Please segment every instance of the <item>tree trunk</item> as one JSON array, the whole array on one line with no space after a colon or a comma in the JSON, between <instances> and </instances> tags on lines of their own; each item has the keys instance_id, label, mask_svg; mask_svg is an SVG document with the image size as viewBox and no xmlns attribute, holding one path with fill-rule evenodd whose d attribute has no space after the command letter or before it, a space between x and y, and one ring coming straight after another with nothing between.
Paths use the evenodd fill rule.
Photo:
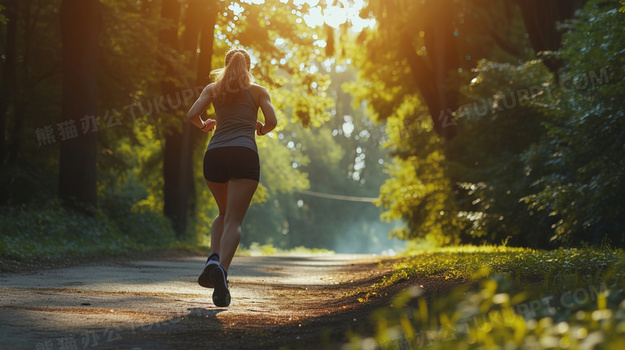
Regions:
<instances>
[{"instance_id":1,"label":"tree trunk","mask_svg":"<svg viewBox=\"0 0 625 350\"><path fill-rule=\"evenodd\" d=\"M401 42L403 55L407 60L418 88L431 116L435 132L446 140L452 139L455 135L456 131L454 118L452 114L458 107L459 86L450 84L450 72L457 70L460 66L458 59L457 46L451 25L451 16L443 11L438 11L439 16L446 16L448 20L442 20L434 24L426 30L427 59L418 55L412 41L411 33L403 33Z\"/></svg>"},{"instance_id":2,"label":"tree trunk","mask_svg":"<svg viewBox=\"0 0 625 350\"><path fill-rule=\"evenodd\" d=\"M200 52L198 60L196 83L197 86L202 86L207 85L210 81L209 75L212 69L212 63L214 39L214 31L217 18L217 14L219 10L218 4L218 0L211 0L208 4L204 5L201 18L200 43Z\"/></svg>"},{"instance_id":3,"label":"tree trunk","mask_svg":"<svg viewBox=\"0 0 625 350\"><path fill-rule=\"evenodd\" d=\"M6 16L8 21L6 29L6 40L5 61L2 65L2 79L0 83L0 164L4 164L7 160L7 148L6 129L9 117L8 117L10 105L15 103L14 99L17 82L16 71L17 71L16 62L16 48L17 26L17 17L19 2L9 2L6 9Z\"/></svg>"},{"instance_id":4,"label":"tree trunk","mask_svg":"<svg viewBox=\"0 0 625 350\"><path fill-rule=\"evenodd\" d=\"M63 96L62 100L63 116L59 127L60 147L59 196L64 202L88 210L94 209L97 205L96 171L97 133L88 133L80 135L81 117L96 115L96 65L98 49L99 7L99 0L63 0L60 8L61 31L63 46Z\"/></svg>"},{"instance_id":5,"label":"tree trunk","mask_svg":"<svg viewBox=\"0 0 625 350\"><path fill-rule=\"evenodd\" d=\"M204 0L189 0L185 16L185 29L182 37L183 51L190 57L189 66L189 71L197 71L198 61L198 56L197 52L198 46L198 41L201 29L201 25L206 14L206 5ZM186 185L185 191L188 191L188 211L185 217L194 217L196 213L196 202L193 160L193 155L199 139L201 131L194 127L185 120L183 121L186 133L186 137L182 140L183 144L181 158L182 161L181 168L186 170L184 185ZM195 79L192 79L186 84L197 92ZM190 106L181 106L183 108Z\"/></svg>"},{"instance_id":6,"label":"tree trunk","mask_svg":"<svg viewBox=\"0 0 625 350\"><path fill-rule=\"evenodd\" d=\"M189 125L181 119L175 121L174 126L165 131L165 144L163 157L164 195L164 213L171 221L177 237L181 238L185 236L187 224L187 218L190 192L188 183L190 176L188 154ZM178 33L181 9L181 4L176 0L164 0L162 4L161 18L169 22L168 27L160 33L160 41L163 46L178 51L179 47ZM171 64L165 62L164 78L161 84L163 95L174 97L179 87L168 78L175 74ZM172 114L168 113L163 118L173 118Z\"/></svg>"},{"instance_id":7,"label":"tree trunk","mask_svg":"<svg viewBox=\"0 0 625 350\"><path fill-rule=\"evenodd\" d=\"M585 1L579 0L518 0L531 45L536 53L547 51L557 51L561 48L562 32L556 28L558 22L562 23L566 20L572 18L576 9L580 8ZM543 62L552 72L557 73L562 66L563 62L557 59L549 57L544 57Z\"/></svg>"},{"instance_id":8,"label":"tree trunk","mask_svg":"<svg viewBox=\"0 0 625 350\"><path fill-rule=\"evenodd\" d=\"M189 183L191 177L190 164L187 154L189 149L189 136L190 130L189 125L184 124L181 131L176 129L167 131L165 139L164 160L163 166L164 176L164 213L171 221L177 237L181 238L185 236L186 230L190 196Z\"/></svg>"},{"instance_id":9,"label":"tree trunk","mask_svg":"<svg viewBox=\"0 0 625 350\"><path fill-rule=\"evenodd\" d=\"M8 161L8 150L7 127L9 120L10 106L15 104L15 100L17 81L16 70L17 72L16 57L17 47L16 43L18 10L19 2L9 2L6 8L7 26L6 24L5 60L2 66L0 85L0 163L4 168ZM9 185L5 183L0 185L0 206L6 205L9 201ZM2 174L2 178L5 178L5 174Z\"/></svg>"},{"instance_id":10,"label":"tree trunk","mask_svg":"<svg viewBox=\"0 0 625 350\"><path fill-rule=\"evenodd\" d=\"M184 117L177 121L182 127L169 129L166 136L163 165L164 177L164 213L170 219L178 237L182 237L186 234L188 216L194 213L195 203L195 193L193 163L193 152L201 133L190 125ZM207 85L210 71L213 47L214 26L216 22L217 10L217 1L189 0L184 19L185 30L181 38L182 50L188 53L190 58L189 68L197 72L196 79L190 81L186 84L197 92L199 86ZM162 10L162 18L169 20L175 25L169 28L161 34L161 42L169 47L178 48L179 43L178 32L178 24L181 14L179 2L172 0L164 0ZM162 84L162 90L165 95L173 95L181 88L166 80ZM166 77L174 73L170 65L166 66ZM197 51L198 44L201 51L198 59ZM191 106L184 106L183 109Z\"/></svg>"},{"instance_id":11,"label":"tree trunk","mask_svg":"<svg viewBox=\"0 0 625 350\"><path fill-rule=\"evenodd\" d=\"M13 85L13 93L15 97L13 105L13 124L10 132L11 138L9 145L7 159L8 164L14 166L19 164L22 147L25 109L28 102L27 96L30 96L33 86L29 82L30 78L32 38L34 34L34 29L38 19L43 4L39 3L33 6L27 5L21 9L20 18L23 24L23 34L20 41L23 45L21 53L19 54L20 60L19 66L20 70L20 74L14 73L19 76L20 83Z\"/></svg>"},{"instance_id":12,"label":"tree trunk","mask_svg":"<svg viewBox=\"0 0 625 350\"><path fill-rule=\"evenodd\" d=\"M449 11L438 11L439 15L434 18L441 18L441 24L433 26L427 33L432 33L431 37L426 34L425 40L428 50L428 54L432 53L433 57L430 61L433 68L434 81L436 93L435 101L429 101L428 104L433 104L435 109L430 108L432 115L435 131L446 140L452 139L455 135L455 122L453 114L459 107L458 102L460 86L451 82L450 75L451 72L456 73L461 64L458 62L457 39L453 34L454 30L452 26L453 19Z\"/></svg>"},{"instance_id":13,"label":"tree trunk","mask_svg":"<svg viewBox=\"0 0 625 350\"><path fill-rule=\"evenodd\" d=\"M195 91L199 91L210 82L210 75L214 38L214 27L216 23L218 10L217 0L191 0L187 9L187 14L185 17L185 31L183 34L183 49L191 58L189 65L190 70L197 72L195 78L191 80L186 84ZM188 216L193 218L196 214L196 192L194 174L194 155L197 155L204 133L187 123L186 126L190 129L189 136L186 141L185 160L186 158L189 164L183 164L183 167L189 169L188 183L189 199ZM199 47L200 53L196 54Z\"/></svg>"}]
</instances>

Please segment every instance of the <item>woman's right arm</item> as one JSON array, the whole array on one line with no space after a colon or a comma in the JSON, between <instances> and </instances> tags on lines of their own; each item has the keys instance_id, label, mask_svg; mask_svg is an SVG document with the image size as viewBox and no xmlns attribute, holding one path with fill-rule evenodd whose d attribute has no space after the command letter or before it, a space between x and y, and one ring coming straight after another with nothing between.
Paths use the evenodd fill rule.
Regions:
<instances>
[{"instance_id":1,"label":"woman's right arm","mask_svg":"<svg viewBox=\"0 0 625 350\"><path fill-rule=\"evenodd\" d=\"M188 120L197 127L206 132L212 130L215 125L215 121L212 119L202 120L201 116L206 110L210 105L212 101L210 89L212 85L207 85L204 89L189 111L188 114Z\"/></svg>"},{"instance_id":2,"label":"woman's right arm","mask_svg":"<svg viewBox=\"0 0 625 350\"><path fill-rule=\"evenodd\" d=\"M267 89L263 87L260 87L259 100L259 105L264 116L265 120L264 124L258 122L257 126L257 135L264 135L272 131L276 127L277 123L277 119L276 114L271 103L271 98L269 93Z\"/></svg>"}]
</instances>

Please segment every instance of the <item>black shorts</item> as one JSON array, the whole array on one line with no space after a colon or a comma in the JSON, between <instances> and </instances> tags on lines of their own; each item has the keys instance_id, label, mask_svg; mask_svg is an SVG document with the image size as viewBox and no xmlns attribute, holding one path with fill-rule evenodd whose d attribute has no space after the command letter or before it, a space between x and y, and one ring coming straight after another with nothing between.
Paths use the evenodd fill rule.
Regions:
<instances>
[{"instance_id":1,"label":"black shorts","mask_svg":"<svg viewBox=\"0 0 625 350\"><path fill-rule=\"evenodd\" d=\"M260 173L260 166L258 153L251 148L239 146L221 147L208 150L204 155L203 166L203 170L205 179L212 182L221 183L225 183L232 179L249 179L259 181Z\"/></svg>"}]
</instances>

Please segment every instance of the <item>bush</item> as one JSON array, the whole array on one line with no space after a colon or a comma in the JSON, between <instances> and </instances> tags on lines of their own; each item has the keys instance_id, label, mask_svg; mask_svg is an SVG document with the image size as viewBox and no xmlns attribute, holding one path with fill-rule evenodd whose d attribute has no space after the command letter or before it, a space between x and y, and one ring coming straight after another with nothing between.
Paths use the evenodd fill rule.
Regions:
<instances>
[{"instance_id":1,"label":"bush","mask_svg":"<svg viewBox=\"0 0 625 350\"><path fill-rule=\"evenodd\" d=\"M127 211L123 213L119 212L112 215L100 211L93 217L64 208L57 200L40 205L5 207L0 210L0 258L21 260L34 258L55 259L76 256L106 255L117 254L134 250L145 250L167 246L175 241L173 232L167 220L153 212L134 213Z\"/></svg>"}]
</instances>

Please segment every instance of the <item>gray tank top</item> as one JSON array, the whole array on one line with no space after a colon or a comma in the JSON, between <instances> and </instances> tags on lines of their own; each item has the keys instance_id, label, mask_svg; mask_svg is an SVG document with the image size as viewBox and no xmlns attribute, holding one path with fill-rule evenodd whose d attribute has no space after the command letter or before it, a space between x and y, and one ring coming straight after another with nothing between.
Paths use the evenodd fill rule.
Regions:
<instances>
[{"instance_id":1,"label":"gray tank top","mask_svg":"<svg viewBox=\"0 0 625 350\"><path fill-rule=\"evenodd\" d=\"M216 116L216 130L211 139L207 148L207 151L215 148L237 146L248 147L258 152L255 140L255 135L257 120L258 107L249 89L238 92L229 103L221 103L217 101L213 102Z\"/></svg>"}]
</instances>

